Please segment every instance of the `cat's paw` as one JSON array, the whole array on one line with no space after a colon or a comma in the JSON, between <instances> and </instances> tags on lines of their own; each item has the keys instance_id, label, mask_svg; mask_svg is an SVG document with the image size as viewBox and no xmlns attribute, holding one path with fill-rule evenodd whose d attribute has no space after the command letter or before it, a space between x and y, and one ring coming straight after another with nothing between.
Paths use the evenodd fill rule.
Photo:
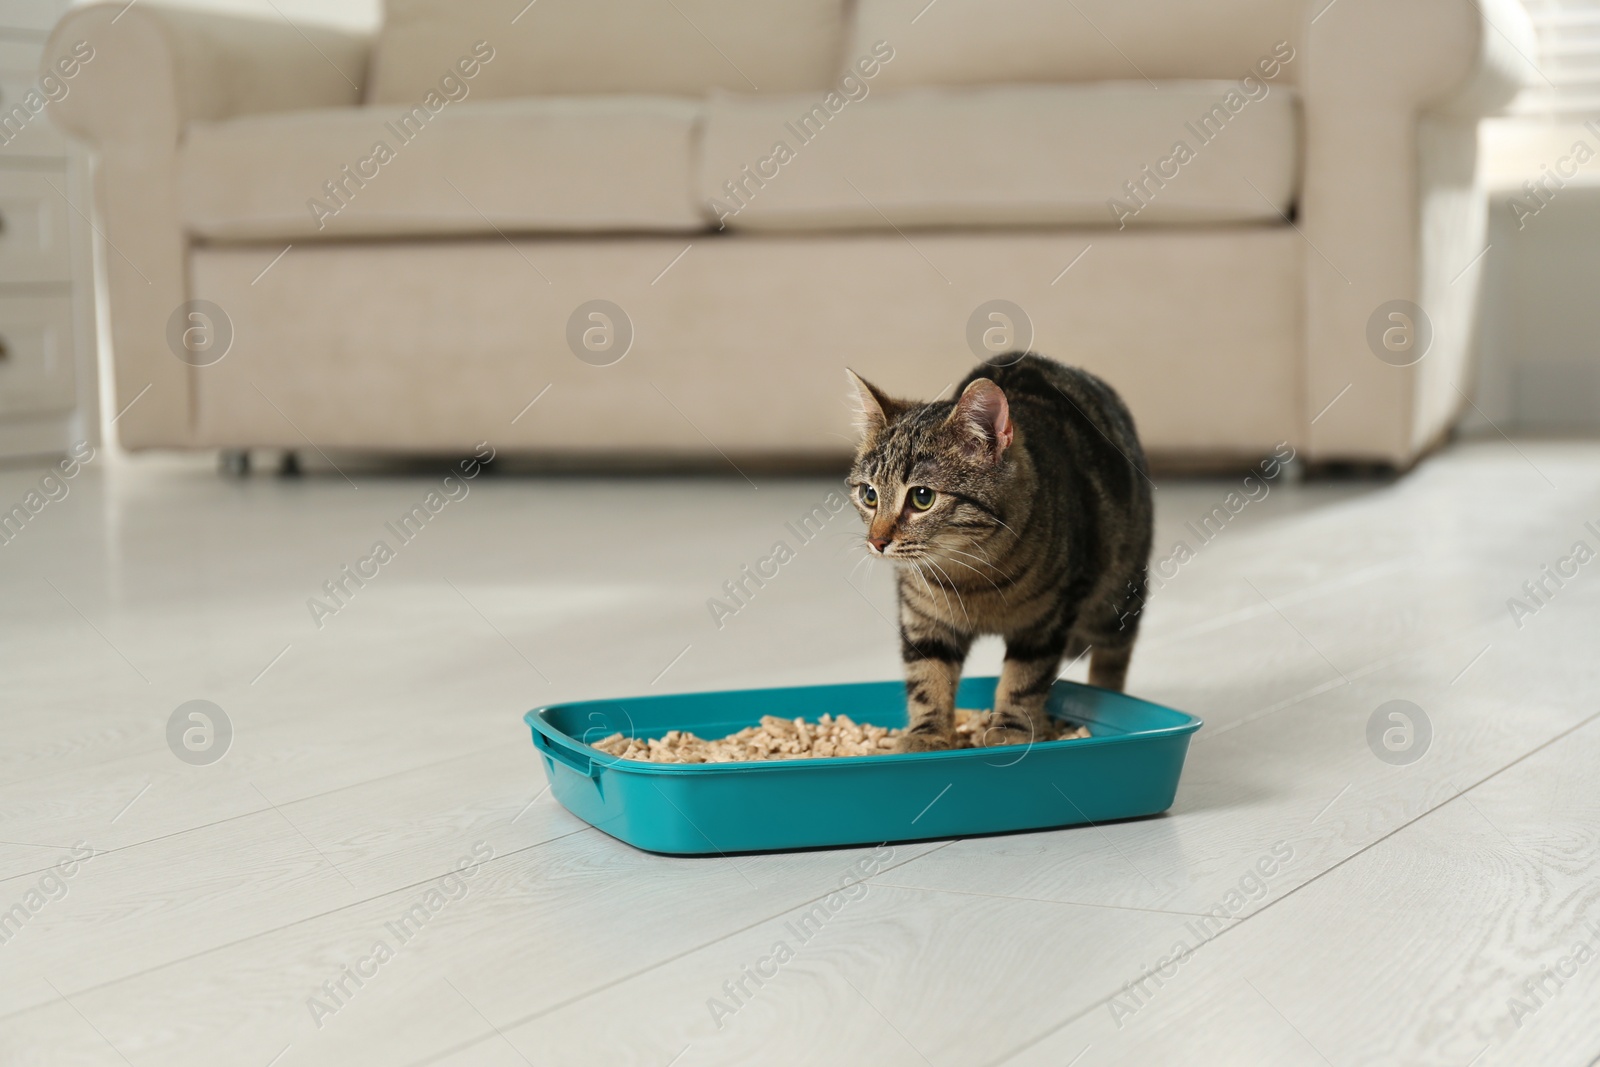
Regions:
<instances>
[{"instance_id":1,"label":"cat's paw","mask_svg":"<svg viewBox=\"0 0 1600 1067\"><path fill-rule=\"evenodd\" d=\"M1030 729L1002 727L990 727L977 737L976 742L979 747L1027 745L1038 739L1037 735Z\"/></svg>"},{"instance_id":2,"label":"cat's paw","mask_svg":"<svg viewBox=\"0 0 1600 1067\"><path fill-rule=\"evenodd\" d=\"M1019 717L991 714L975 726L973 733L974 744L980 747L1026 745L1041 739L1039 731L1026 720Z\"/></svg>"},{"instance_id":3,"label":"cat's paw","mask_svg":"<svg viewBox=\"0 0 1600 1067\"><path fill-rule=\"evenodd\" d=\"M955 747L955 739L953 735L947 736L924 732L904 734L897 739L894 751L898 753L912 753L947 750Z\"/></svg>"}]
</instances>

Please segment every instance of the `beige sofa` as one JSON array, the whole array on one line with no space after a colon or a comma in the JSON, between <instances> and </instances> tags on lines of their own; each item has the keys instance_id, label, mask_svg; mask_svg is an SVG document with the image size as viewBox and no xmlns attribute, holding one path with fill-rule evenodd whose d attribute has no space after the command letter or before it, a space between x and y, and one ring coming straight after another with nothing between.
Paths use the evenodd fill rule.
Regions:
<instances>
[{"instance_id":1,"label":"beige sofa","mask_svg":"<svg viewBox=\"0 0 1600 1067\"><path fill-rule=\"evenodd\" d=\"M72 10L53 32L45 63L91 48L51 115L97 151L95 219L102 234L120 437L127 447L454 450L488 439L497 449L566 455L838 457L850 447L845 365L904 395L934 395L964 373L980 352L1019 343L1101 373L1126 395L1153 454L1262 454L1286 440L1312 459L1407 463L1445 432L1461 406L1485 217L1474 183L1477 120L1518 88L1532 33L1516 0L853 0L393 0L375 37L119 1Z\"/></svg>"}]
</instances>

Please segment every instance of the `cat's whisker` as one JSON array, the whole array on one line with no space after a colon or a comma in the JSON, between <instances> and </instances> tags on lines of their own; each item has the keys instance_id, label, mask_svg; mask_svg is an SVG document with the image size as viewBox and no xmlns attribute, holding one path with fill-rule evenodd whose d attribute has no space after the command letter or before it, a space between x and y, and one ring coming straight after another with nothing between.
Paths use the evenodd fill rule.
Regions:
<instances>
[{"instance_id":1,"label":"cat's whisker","mask_svg":"<svg viewBox=\"0 0 1600 1067\"><path fill-rule=\"evenodd\" d=\"M954 581L937 561L930 555L927 559L928 564L941 574L950 591L955 595L964 616L970 624L971 620L959 591Z\"/></svg>"},{"instance_id":2,"label":"cat's whisker","mask_svg":"<svg viewBox=\"0 0 1600 1067\"><path fill-rule=\"evenodd\" d=\"M959 549L944 547L940 551L966 556L979 562L984 564L1004 577L1011 577L1005 571L995 565L985 557L981 555Z\"/></svg>"},{"instance_id":3,"label":"cat's whisker","mask_svg":"<svg viewBox=\"0 0 1600 1067\"><path fill-rule=\"evenodd\" d=\"M917 568L918 572L923 578L925 586L929 588L929 595L932 596L931 585L937 584L945 604L946 610L953 614L954 607L951 603L949 595L950 591L943 581L930 582L926 573L922 569L922 562L933 562L927 556L920 554L914 558L913 565ZM961 604L963 615L967 616L964 604Z\"/></svg>"},{"instance_id":4,"label":"cat's whisker","mask_svg":"<svg viewBox=\"0 0 1600 1067\"><path fill-rule=\"evenodd\" d=\"M933 597L932 584L922 570L919 561L915 558L907 557L914 571L922 582L931 601ZM941 584L941 591L947 611L954 608L950 602L948 594L944 592Z\"/></svg>"},{"instance_id":5,"label":"cat's whisker","mask_svg":"<svg viewBox=\"0 0 1600 1067\"><path fill-rule=\"evenodd\" d=\"M950 601L950 595L952 591L943 581L935 580L932 583L937 586L945 603L947 611L950 611L952 615L956 606L959 606L965 619L970 623L970 616L967 615L964 605L959 603L960 599L957 593L957 605L952 605Z\"/></svg>"},{"instance_id":6,"label":"cat's whisker","mask_svg":"<svg viewBox=\"0 0 1600 1067\"><path fill-rule=\"evenodd\" d=\"M946 560L954 565L962 566L976 574L981 578L989 582L999 596L1003 603L1008 603L1005 593L993 580L971 565L960 560L954 558Z\"/></svg>"},{"instance_id":7,"label":"cat's whisker","mask_svg":"<svg viewBox=\"0 0 1600 1067\"><path fill-rule=\"evenodd\" d=\"M1011 581L1010 574L986 560L958 550L949 549L944 561L962 566L971 571L989 584L1004 603L1007 599L1005 591L994 578L996 574ZM966 556L977 561L983 566L975 566L956 556Z\"/></svg>"},{"instance_id":8,"label":"cat's whisker","mask_svg":"<svg viewBox=\"0 0 1600 1067\"><path fill-rule=\"evenodd\" d=\"M971 555L992 566L994 565L992 560L985 554L981 551L978 545L969 540L966 543L967 550L971 550L967 554Z\"/></svg>"},{"instance_id":9,"label":"cat's whisker","mask_svg":"<svg viewBox=\"0 0 1600 1067\"><path fill-rule=\"evenodd\" d=\"M868 563L868 571L869 579L874 572L874 568L876 560L868 553L864 553L852 567L846 576L846 581L853 583L854 576L859 569L862 562Z\"/></svg>"}]
</instances>

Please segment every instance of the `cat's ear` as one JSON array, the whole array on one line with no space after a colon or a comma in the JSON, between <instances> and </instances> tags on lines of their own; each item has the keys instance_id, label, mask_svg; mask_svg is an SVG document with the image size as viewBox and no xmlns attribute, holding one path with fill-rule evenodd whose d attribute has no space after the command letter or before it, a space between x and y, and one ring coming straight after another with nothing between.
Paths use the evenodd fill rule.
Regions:
<instances>
[{"instance_id":1,"label":"cat's ear","mask_svg":"<svg viewBox=\"0 0 1600 1067\"><path fill-rule=\"evenodd\" d=\"M1014 431L1009 412L1009 405L1003 390L989 378L977 378L963 390L948 421L969 433L974 451L996 462L1014 440Z\"/></svg>"},{"instance_id":2,"label":"cat's ear","mask_svg":"<svg viewBox=\"0 0 1600 1067\"><path fill-rule=\"evenodd\" d=\"M859 406L856 422L857 428L863 437L869 437L880 431L901 412L903 406L850 369L846 368L848 374L855 387Z\"/></svg>"}]
</instances>

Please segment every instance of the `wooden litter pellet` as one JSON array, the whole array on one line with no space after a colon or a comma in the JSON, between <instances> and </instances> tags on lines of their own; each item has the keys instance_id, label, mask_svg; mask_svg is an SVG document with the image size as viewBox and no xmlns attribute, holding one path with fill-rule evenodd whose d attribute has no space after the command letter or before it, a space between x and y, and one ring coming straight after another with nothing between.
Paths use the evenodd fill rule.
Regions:
<instances>
[{"instance_id":1,"label":"wooden litter pellet","mask_svg":"<svg viewBox=\"0 0 1600 1067\"><path fill-rule=\"evenodd\" d=\"M846 715L823 714L816 722L765 716L760 724L719 739L707 740L687 732L674 730L657 739L630 738L618 733L594 742L593 747L614 757L658 763L715 763L881 754L892 750L903 730L856 723ZM981 747L981 737L988 720L989 710L957 709L957 748ZM1086 727L1053 721L1057 732L1040 740L1077 739L1091 736Z\"/></svg>"}]
</instances>

